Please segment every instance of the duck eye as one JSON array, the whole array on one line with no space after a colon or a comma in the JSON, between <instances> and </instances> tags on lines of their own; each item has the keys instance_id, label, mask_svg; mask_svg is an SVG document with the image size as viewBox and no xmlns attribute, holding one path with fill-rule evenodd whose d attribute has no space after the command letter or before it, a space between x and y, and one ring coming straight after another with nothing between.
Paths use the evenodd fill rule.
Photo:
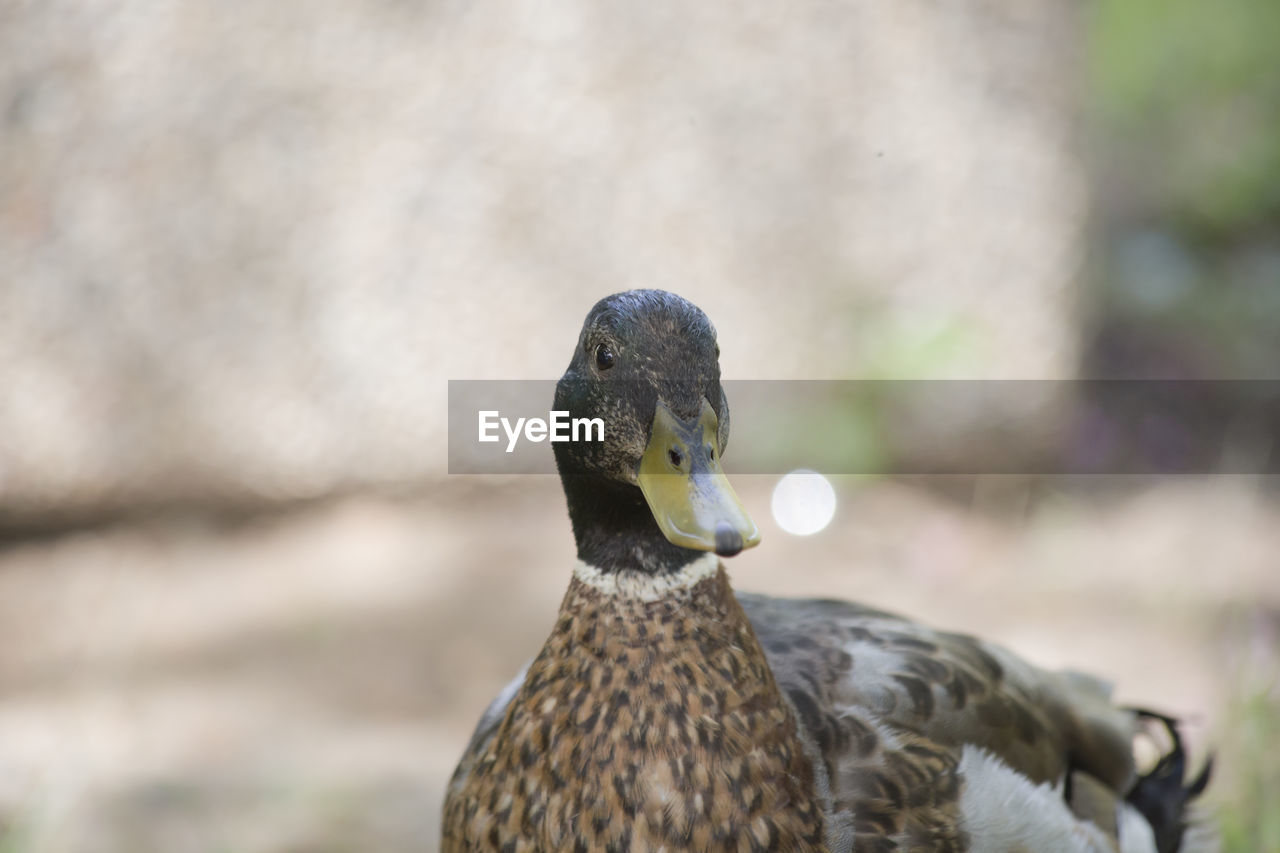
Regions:
<instances>
[{"instance_id":1,"label":"duck eye","mask_svg":"<svg viewBox=\"0 0 1280 853\"><path fill-rule=\"evenodd\" d=\"M614 365L616 357L612 349L606 344L601 344L596 347L595 355L596 364L600 370L606 370L610 368Z\"/></svg>"}]
</instances>

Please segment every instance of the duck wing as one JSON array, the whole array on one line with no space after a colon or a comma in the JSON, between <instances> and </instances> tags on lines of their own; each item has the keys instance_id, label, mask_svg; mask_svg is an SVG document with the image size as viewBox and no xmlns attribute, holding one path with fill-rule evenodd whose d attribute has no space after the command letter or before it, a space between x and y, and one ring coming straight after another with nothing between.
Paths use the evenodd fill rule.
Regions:
<instances>
[{"instance_id":1,"label":"duck wing","mask_svg":"<svg viewBox=\"0 0 1280 853\"><path fill-rule=\"evenodd\" d=\"M969 835L1036 843L1027 849L1114 850L1118 803L1135 782L1132 746L1136 714L1110 705L1106 684L1086 675L1041 671L1000 647L966 635L936 631L885 612L847 602L819 599L783 599L739 593L738 597L759 638L780 687L793 704L825 771L836 848L874 851L877 839L891 839L906 849L999 849Z\"/></svg>"},{"instance_id":2,"label":"duck wing","mask_svg":"<svg viewBox=\"0 0 1280 853\"><path fill-rule=\"evenodd\" d=\"M526 662L519 672L499 693L486 709L478 723L448 786L449 795L464 787L476 762L497 732L505 716L508 707L523 685L532 661Z\"/></svg>"}]
</instances>

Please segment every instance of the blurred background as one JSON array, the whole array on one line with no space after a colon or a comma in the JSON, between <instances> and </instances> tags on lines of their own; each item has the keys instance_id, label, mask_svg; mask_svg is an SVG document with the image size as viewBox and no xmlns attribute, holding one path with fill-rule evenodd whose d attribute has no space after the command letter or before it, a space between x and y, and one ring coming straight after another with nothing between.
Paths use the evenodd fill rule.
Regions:
<instances>
[{"instance_id":1,"label":"blurred background","mask_svg":"<svg viewBox=\"0 0 1280 853\"><path fill-rule=\"evenodd\" d=\"M1075 666L1115 681L1118 699L1183 715L1196 755L1219 755L1210 796L1230 851L1280 851L1280 502L1272 472L1278 452L1276 421L1246 422L1222 448L1231 472L1172 477L894 476L922 460L1036 458L1042 439L1096 404L1078 378L1280 379L1280 5L1262 0L1028 0L800 2L765 10L661 2L613 6L558 0L497 6L409 0L0 3L0 684L0 852L435 850L444 786L484 705L546 638L574 552L556 478L446 475L447 379L554 379L565 367L584 313L602 295L635 286L670 288L703 307L720 330L724 376L735 379L1039 379L1041 424L992 440L992 424L1027 415L1015 394L906 435L879 476L834 477L834 520L808 537L785 533L770 510L777 476L743 476L736 485L763 528L765 543L729 565L739 589L856 598L950 628L980 632L1047 666Z\"/></svg>"}]
</instances>

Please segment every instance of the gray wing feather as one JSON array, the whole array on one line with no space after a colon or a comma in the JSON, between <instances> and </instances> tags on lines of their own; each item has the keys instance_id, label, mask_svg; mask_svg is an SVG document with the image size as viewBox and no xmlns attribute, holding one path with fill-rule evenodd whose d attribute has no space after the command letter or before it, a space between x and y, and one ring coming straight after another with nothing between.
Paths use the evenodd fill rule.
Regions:
<instances>
[{"instance_id":1,"label":"gray wing feather","mask_svg":"<svg viewBox=\"0 0 1280 853\"><path fill-rule=\"evenodd\" d=\"M499 693L482 715L464 752L463 756L450 781L450 790L458 788L466 781L476 758L496 733L506 713L508 707L523 684L532 660L524 664L520 671Z\"/></svg>"}]
</instances>

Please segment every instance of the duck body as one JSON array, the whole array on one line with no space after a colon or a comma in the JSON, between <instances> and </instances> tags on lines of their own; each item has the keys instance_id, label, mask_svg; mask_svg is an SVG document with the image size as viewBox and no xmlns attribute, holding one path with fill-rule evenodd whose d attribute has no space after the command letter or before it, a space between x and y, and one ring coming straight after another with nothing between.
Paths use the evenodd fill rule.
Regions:
<instances>
[{"instance_id":1,"label":"duck body","mask_svg":"<svg viewBox=\"0 0 1280 853\"><path fill-rule=\"evenodd\" d=\"M682 576L657 585L647 577L613 578L580 563L547 643L505 697L486 715L455 775L446 808L446 850L580 850L1081 851L1156 850L1142 825L1129 826L1143 844L1119 847L1117 814L1135 778L1130 745L1136 715L1110 707L1100 684L1083 677L1044 672L972 637L936 631L876 610L844 602L733 595L722 564L709 573L703 560L701 577ZM1064 792L1068 776L1096 802L1070 802Z\"/></svg>"},{"instance_id":2,"label":"duck body","mask_svg":"<svg viewBox=\"0 0 1280 853\"><path fill-rule=\"evenodd\" d=\"M1003 649L968 636L936 631L878 610L840 601L783 599L733 592L720 556L731 556L760 538L718 467L728 436L728 408L720 387L714 330L696 307L662 291L633 291L603 300L589 314L569 368L557 389L556 409L606 417L605 445L555 446L579 557L553 629L539 654L485 712L449 786L444 809L443 850L525 851L934 851L938 853L1173 853L1182 849L1186 806L1207 781L1207 771L1184 787L1182 750L1169 720L1173 749L1149 775L1136 774L1131 741L1145 713L1115 708L1097 679L1036 669Z\"/></svg>"}]
</instances>

